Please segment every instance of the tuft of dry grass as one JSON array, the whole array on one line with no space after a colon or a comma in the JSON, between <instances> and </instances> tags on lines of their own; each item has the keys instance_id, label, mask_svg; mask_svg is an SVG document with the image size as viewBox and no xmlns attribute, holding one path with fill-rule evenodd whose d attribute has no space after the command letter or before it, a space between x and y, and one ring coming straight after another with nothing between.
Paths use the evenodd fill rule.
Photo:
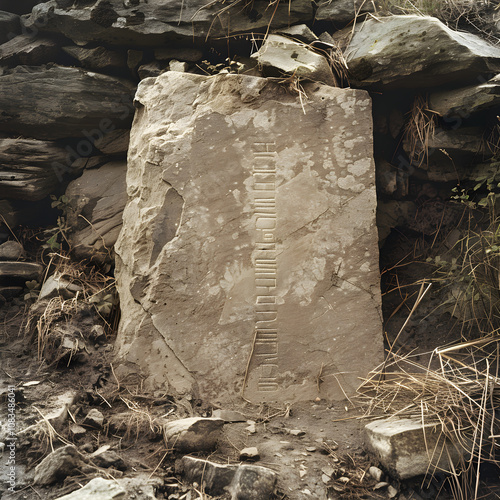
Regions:
<instances>
[{"instance_id":1,"label":"tuft of dry grass","mask_svg":"<svg viewBox=\"0 0 500 500\"><path fill-rule=\"evenodd\" d=\"M437 115L429 109L427 99L419 95L416 95L412 108L408 115L404 130L404 141L408 143L410 162L415 166L420 167L428 165L429 144L434 136L436 125Z\"/></svg>"},{"instance_id":2,"label":"tuft of dry grass","mask_svg":"<svg viewBox=\"0 0 500 500\"><path fill-rule=\"evenodd\" d=\"M456 27L462 20L469 24L478 25L483 24L485 17L485 10L489 7L494 5L491 0L381 0L380 3L381 10L391 12L397 14L413 14L426 15L436 17L446 23Z\"/></svg>"},{"instance_id":3,"label":"tuft of dry grass","mask_svg":"<svg viewBox=\"0 0 500 500\"><path fill-rule=\"evenodd\" d=\"M489 337L435 349L428 366L420 365L410 356L403 356L393 352L383 365L371 373L358 390L358 397L367 404L367 417L382 414L404 418L411 417L420 417L423 423L437 423L443 435L463 453L463 462L454 472L450 480L453 487L463 495L465 490L459 488L461 473L474 478L473 496L464 498L477 498L480 478L480 465L485 462L500 465L496 455L500 442L500 379L499 375L500 355L500 335ZM431 477L437 470L429 470Z\"/></svg>"}]
</instances>

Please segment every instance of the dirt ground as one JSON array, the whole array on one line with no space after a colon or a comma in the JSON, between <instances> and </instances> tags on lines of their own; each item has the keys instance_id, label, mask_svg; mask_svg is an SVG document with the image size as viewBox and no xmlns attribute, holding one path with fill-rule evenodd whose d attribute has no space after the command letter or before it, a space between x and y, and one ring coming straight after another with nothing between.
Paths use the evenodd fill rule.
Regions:
<instances>
[{"instance_id":1,"label":"dirt ground","mask_svg":"<svg viewBox=\"0 0 500 500\"><path fill-rule=\"evenodd\" d=\"M3 448L0 489L2 499L55 499L81 487L96 475L107 478L138 477L143 486L152 485L157 498L187 500L211 498L184 483L177 464L182 455L167 449L162 438L159 422L193 416L211 417L215 410L235 410L243 421L225 424L222 438L213 454L197 455L221 463L239 463L239 452L246 447L258 447L260 457L255 463L278 472L278 498L283 500L372 499L398 498L402 500L445 499L452 498L443 477L426 482L419 478L402 484L384 475L385 486L374 489L377 483L368 473L369 466L380 464L365 452L363 429L368 420L362 400L355 398L337 404L322 400L284 407L252 406L243 402L231 408L215 408L208 403L188 398L176 399L167 394L145 394L137 382L116 380L112 366L114 338L111 332L93 339L89 332L102 321L91 311L81 311L71 319L86 340L84 349L62 358L53 366L38 360L39 346L35 337L26 334L27 307L20 298L5 303L0 310L0 418L4 426L0 431L4 435L9 391L14 386L16 405L16 446L15 455L17 492L7 492L6 461L8 450ZM424 364L433 349L460 339L460 332L451 316L437 307L442 299L439 290L433 290L414 313L401 334L400 329L406 321L419 285L410 285L422 269L409 266L402 271L384 271L384 309L386 340L392 344L402 353L417 353L417 359ZM88 459L92 470L69 476L55 484L45 487L33 485L35 468L52 449L68 443L74 444ZM484 475L481 498L500 498L499 475L497 469L488 469ZM392 254L384 253L384 269L391 269L391 263L398 262L416 242L404 236L397 240ZM106 446L119 456L113 464L97 466L89 455ZM92 408L98 410L104 415L104 425L98 429L84 423L84 418ZM134 491L134 499L153 498L144 491ZM389 484L398 492L394 497L388 488ZM56 418L61 411L65 418Z\"/></svg>"}]
</instances>

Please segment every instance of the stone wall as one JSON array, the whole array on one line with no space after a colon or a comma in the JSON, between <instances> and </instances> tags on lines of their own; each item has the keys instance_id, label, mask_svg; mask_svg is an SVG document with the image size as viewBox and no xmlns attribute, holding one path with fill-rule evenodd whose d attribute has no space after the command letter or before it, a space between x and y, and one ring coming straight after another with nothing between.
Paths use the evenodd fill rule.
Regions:
<instances>
[{"instance_id":1,"label":"stone wall","mask_svg":"<svg viewBox=\"0 0 500 500\"><path fill-rule=\"evenodd\" d=\"M459 33L435 18L419 16L357 17L376 8L372 2L291 0L271 7L263 0L248 5L179 1L20 2L0 14L0 240L8 240L15 228L43 226L57 219L50 202L66 194L67 243L77 258L113 266L124 206L124 225L118 245L117 274L123 313L117 347L122 369L140 372L152 387L167 387L180 393L193 391L215 400L240 394L253 400L340 397L382 359L382 343L376 243L374 178L377 185L377 227L384 260L384 244L396 231L429 237L458 223L451 190L457 184L496 178L499 50L495 42L498 11L485 9L483 32ZM276 244L276 267L266 268L266 279L280 281L276 293L258 294L258 229L270 229L267 243ZM275 184L276 196L261 206L251 193L252 173L260 154L276 162L276 177L262 178ZM280 327L279 354L259 350L277 341L270 336L264 344L255 325L263 313L278 313ZM436 130L423 143L412 141L410 121L419 109ZM266 209L276 227L259 227L258 208ZM257 394L264 381L279 389L277 396ZM266 297L266 309L259 310L258 297ZM373 100L373 132L369 112Z\"/></svg>"}]
</instances>

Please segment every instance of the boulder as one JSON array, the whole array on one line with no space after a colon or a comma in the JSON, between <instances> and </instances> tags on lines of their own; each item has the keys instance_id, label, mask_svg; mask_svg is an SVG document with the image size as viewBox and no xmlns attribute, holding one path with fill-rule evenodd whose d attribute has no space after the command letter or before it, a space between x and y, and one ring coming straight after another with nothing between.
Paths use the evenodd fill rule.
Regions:
<instances>
[{"instance_id":1,"label":"boulder","mask_svg":"<svg viewBox=\"0 0 500 500\"><path fill-rule=\"evenodd\" d=\"M84 457L73 445L68 445L54 451L47 456L36 466L35 471L34 484L41 486L49 485L62 480L68 476L82 473L89 468L85 465L87 461Z\"/></svg>"},{"instance_id":2,"label":"boulder","mask_svg":"<svg viewBox=\"0 0 500 500\"><path fill-rule=\"evenodd\" d=\"M13 13L4 11L0 11L0 45L8 41L13 38L17 35L21 33L20 17Z\"/></svg>"},{"instance_id":3,"label":"boulder","mask_svg":"<svg viewBox=\"0 0 500 500\"><path fill-rule=\"evenodd\" d=\"M498 75L484 83L451 90L437 91L430 93L429 100L429 108L444 117L451 126L460 126L463 120L473 114L481 111L493 108L500 105L500 75Z\"/></svg>"},{"instance_id":4,"label":"boulder","mask_svg":"<svg viewBox=\"0 0 500 500\"><path fill-rule=\"evenodd\" d=\"M44 32L61 33L76 42L80 41L139 47L160 47L170 42L192 42L194 36L197 41L204 41L207 36L219 37L234 33L266 31L269 25L273 27L283 27L299 23L311 22L313 18L313 9L311 0L295 0L289 3L279 2L275 8L269 8L269 0L256 0L250 5L242 5L239 1L230 6L203 0L196 0L188 2L181 0L152 0L145 2L114 0L99 2L86 8L74 8L70 1L65 6L56 0L50 0L35 7L30 15L24 22L27 29L36 27L37 20L44 19L39 29Z\"/></svg>"},{"instance_id":5,"label":"boulder","mask_svg":"<svg viewBox=\"0 0 500 500\"><path fill-rule=\"evenodd\" d=\"M421 418L380 419L364 426L369 449L376 457L387 471L396 478L403 480L422 475L435 473L436 469L450 472L454 470L451 461L455 467L462 457L463 453L457 443L452 443L443 436L440 423L423 423Z\"/></svg>"},{"instance_id":6,"label":"boulder","mask_svg":"<svg viewBox=\"0 0 500 500\"><path fill-rule=\"evenodd\" d=\"M163 425L163 434L165 442L168 448L188 453L192 452L207 451L212 451L214 450L221 435L224 424L224 420L216 418L212 418L192 417L168 422Z\"/></svg>"},{"instance_id":7,"label":"boulder","mask_svg":"<svg viewBox=\"0 0 500 500\"><path fill-rule=\"evenodd\" d=\"M285 77L293 75L300 78L319 82L330 85L335 85L335 80L331 69L325 57L311 50L304 44L291 40L286 37L278 35L268 35L259 51L252 55L261 65L266 76L281 77Z\"/></svg>"},{"instance_id":8,"label":"boulder","mask_svg":"<svg viewBox=\"0 0 500 500\"><path fill-rule=\"evenodd\" d=\"M25 253L23 248L21 244L16 241L10 240L0 245L0 261L15 261L19 260L24 257Z\"/></svg>"},{"instance_id":9,"label":"boulder","mask_svg":"<svg viewBox=\"0 0 500 500\"><path fill-rule=\"evenodd\" d=\"M183 457L182 462L182 467L186 481L190 483L204 484L206 493L210 495L223 495L229 493L231 500L260 500L273 498L275 491L277 479L276 473L267 468L253 465L224 465L192 457Z\"/></svg>"},{"instance_id":10,"label":"boulder","mask_svg":"<svg viewBox=\"0 0 500 500\"><path fill-rule=\"evenodd\" d=\"M117 368L144 373L148 388L188 394L226 404L241 395L253 402L313 400L318 396L317 374L324 366L320 397L344 400L344 392L354 392L361 378L381 362L383 353L381 320L377 234L375 223L375 176L372 156L370 99L366 92L303 82L307 98L285 92L279 84L268 79L231 74L208 77L187 73L167 72L156 78L141 81L136 96L138 109L132 130L128 159L127 188L131 196L122 217L124 222L117 245L116 271L122 315L117 342ZM322 350L303 351L304 336Z\"/></svg>"},{"instance_id":11,"label":"boulder","mask_svg":"<svg viewBox=\"0 0 500 500\"><path fill-rule=\"evenodd\" d=\"M121 161L107 163L98 169L85 170L81 177L71 182L68 186L66 193L71 209L68 214L68 222L72 228L69 239L76 256L82 259L87 258L94 259L100 262L110 259L113 254L113 247L116 241L122 225L122 215L126 202L126 161Z\"/></svg>"},{"instance_id":12,"label":"boulder","mask_svg":"<svg viewBox=\"0 0 500 500\"><path fill-rule=\"evenodd\" d=\"M133 85L126 81L95 73L91 73L79 68L55 66L49 67L40 67L18 66L0 77L0 131L15 133L31 136L38 139L51 139L73 137L85 137L87 141L81 141L76 148L82 157L88 155L92 149L92 140L114 129L128 127L132 121L133 111L131 100Z\"/></svg>"},{"instance_id":13,"label":"boulder","mask_svg":"<svg viewBox=\"0 0 500 500\"><path fill-rule=\"evenodd\" d=\"M320 0L317 3L317 9L315 15L315 21L330 21L337 24L345 24L351 22L361 14L369 12L374 12L374 2L363 0Z\"/></svg>"},{"instance_id":14,"label":"boulder","mask_svg":"<svg viewBox=\"0 0 500 500\"><path fill-rule=\"evenodd\" d=\"M60 62L60 49L56 41L46 38L37 38L27 35L20 35L1 45L0 46L0 65L11 66L22 65L35 66L45 64L51 62Z\"/></svg>"},{"instance_id":15,"label":"boulder","mask_svg":"<svg viewBox=\"0 0 500 500\"><path fill-rule=\"evenodd\" d=\"M101 46L89 48L74 46L66 46L61 49L72 57L80 62L84 68L99 72L119 72L127 69L127 58L124 51L109 50Z\"/></svg>"},{"instance_id":16,"label":"boulder","mask_svg":"<svg viewBox=\"0 0 500 500\"><path fill-rule=\"evenodd\" d=\"M65 149L53 142L21 138L0 138L0 196L12 199L21 199L27 201L37 201L56 191L62 179L61 170L58 166L67 164L68 153Z\"/></svg>"},{"instance_id":17,"label":"boulder","mask_svg":"<svg viewBox=\"0 0 500 500\"><path fill-rule=\"evenodd\" d=\"M69 494L57 498L56 500L124 500L128 497L126 490L119 485L116 480L107 479L107 480L100 477L96 477L90 481L83 487Z\"/></svg>"},{"instance_id":18,"label":"boulder","mask_svg":"<svg viewBox=\"0 0 500 500\"><path fill-rule=\"evenodd\" d=\"M459 82L475 84L481 75L500 72L500 48L490 44L478 36L468 33L454 31L435 18L416 15L404 16L397 15L378 19L371 18L362 23L357 24L346 53L346 57L351 76L350 83L358 87L388 90L399 88L427 88Z\"/></svg>"}]
</instances>

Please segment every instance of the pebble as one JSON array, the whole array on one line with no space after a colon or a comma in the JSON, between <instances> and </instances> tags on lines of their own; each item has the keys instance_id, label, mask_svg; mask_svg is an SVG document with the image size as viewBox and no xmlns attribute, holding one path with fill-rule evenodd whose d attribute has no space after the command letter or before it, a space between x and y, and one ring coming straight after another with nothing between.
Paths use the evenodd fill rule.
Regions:
<instances>
[{"instance_id":1,"label":"pebble","mask_svg":"<svg viewBox=\"0 0 500 500\"><path fill-rule=\"evenodd\" d=\"M87 413L87 414L83 422L84 425L98 429L102 428L104 420L104 415L98 410L94 408Z\"/></svg>"},{"instance_id":2,"label":"pebble","mask_svg":"<svg viewBox=\"0 0 500 500\"><path fill-rule=\"evenodd\" d=\"M257 460L260 458L260 454L257 447L249 447L241 450L239 456L240 460Z\"/></svg>"},{"instance_id":3,"label":"pebble","mask_svg":"<svg viewBox=\"0 0 500 500\"><path fill-rule=\"evenodd\" d=\"M295 429L290 429L289 428L288 433L294 436L301 436L305 435L305 432L301 430Z\"/></svg>"},{"instance_id":4,"label":"pebble","mask_svg":"<svg viewBox=\"0 0 500 500\"><path fill-rule=\"evenodd\" d=\"M327 474L322 474L322 480L324 484L327 484L330 480L331 479L330 476L326 475Z\"/></svg>"},{"instance_id":5,"label":"pebble","mask_svg":"<svg viewBox=\"0 0 500 500\"><path fill-rule=\"evenodd\" d=\"M256 426L255 422L251 421L247 421L248 424L249 422L249 426L245 428L250 434L254 434L258 431L256 431Z\"/></svg>"},{"instance_id":6,"label":"pebble","mask_svg":"<svg viewBox=\"0 0 500 500\"><path fill-rule=\"evenodd\" d=\"M310 446L311 447L306 447L306 451L311 452L311 453L316 451L317 449L316 447Z\"/></svg>"},{"instance_id":7,"label":"pebble","mask_svg":"<svg viewBox=\"0 0 500 500\"><path fill-rule=\"evenodd\" d=\"M398 490L391 485L389 485L387 491L389 498L395 498L398 494Z\"/></svg>"},{"instance_id":8,"label":"pebble","mask_svg":"<svg viewBox=\"0 0 500 500\"><path fill-rule=\"evenodd\" d=\"M380 482L383 475L383 471L379 468L374 466L371 466L368 471L369 475L378 482Z\"/></svg>"}]
</instances>

